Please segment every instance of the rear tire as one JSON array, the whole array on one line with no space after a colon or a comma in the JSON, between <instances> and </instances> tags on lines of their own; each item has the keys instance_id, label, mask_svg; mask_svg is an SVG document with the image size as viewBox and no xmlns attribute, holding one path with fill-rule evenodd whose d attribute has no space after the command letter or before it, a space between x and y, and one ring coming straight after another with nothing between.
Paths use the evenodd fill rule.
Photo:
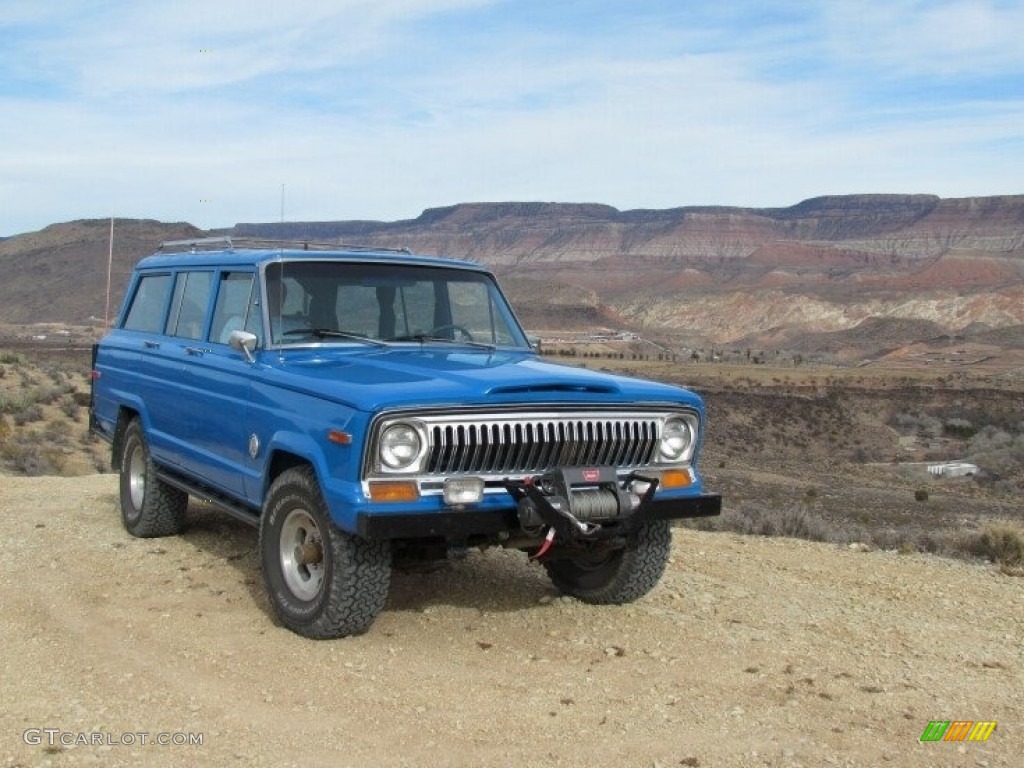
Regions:
<instances>
[{"instance_id":1,"label":"rear tire","mask_svg":"<svg viewBox=\"0 0 1024 768\"><path fill-rule=\"evenodd\" d=\"M298 634L314 639L336 638L365 632L385 606L391 578L391 550L389 542L366 540L340 530L331 521L314 472L310 467L298 467L283 472L271 486L260 522L259 543L264 580L270 601L281 623Z\"/></svg>"},{"instance_id":2,"label":"rear tire","mask_svg":"<svg viewBox=\"0 0 1024 768\"><path fill-rule=\"evenodd\" d=\"M124 527L133 537L152 538L180 534L187 526L186 512L188 501L188 494L163 482L158 478L141 423L137 418L128 424L123 437L119 466L120 474L120 505Z\"/></svg>"},{"instance_id":3,"label":"rear tire","mask_svg":"<svg viewBox=\"0 0 1024 768\"><path fill-rule=\"evenodd\" d=\"M589 604L620 604L632 602L651 591L664 573L671 549L671 531L669 521L662 520L647 523L640 527L624 548L589 556L585 554L554 559L544 563L544 567L555 586L564 593Z\"/></svg>"}]
</instances>

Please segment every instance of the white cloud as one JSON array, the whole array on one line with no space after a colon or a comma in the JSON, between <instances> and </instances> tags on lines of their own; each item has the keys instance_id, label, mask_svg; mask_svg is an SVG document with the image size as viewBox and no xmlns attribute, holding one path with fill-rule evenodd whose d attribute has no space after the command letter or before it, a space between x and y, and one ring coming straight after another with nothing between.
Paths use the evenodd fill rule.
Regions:
<instances>
[{"instance_id":1,"label":"white cloud","mask_svg":"<svg viewBox=\"0 0 1024 768\"><path fill-rule=\"evenodd\" d=\"M787 205L817 194L852 192L930 192L950 196L1019 192L1024 98L1005 79L1024 76L1019 48L1007 42L1021 31L1021 11L991 2L918 3L896 0L853 14L851 4L828 4L820 15L801 4L766 10L760 5L615 5L616 17L533 21L540 8L553 15L561 6L529 1L257 2L184 0L178 3L109 3L102 15L87 15L82 4L42 18L28 5L4 5L0 23L21 24L0 60L0 70L18 74L0 86L0 112L18 117L0 124L0 235L64 219L115 214L190 221L205 228L277 217L283 184L289 219L408 218L428 207L465 201L527 199L604 202L623 208L698 204ZM947 84L949 74L971 77L962 91ZM15 59L39 65L15 71ZM936 91L934 104L914 94Z\"/></svg>"},{"instance_id":2,"label":"white cloud","mask_svg":"<svg viewBox=\"0 0 1024 768\"><path fill-rule=\"evenodd\" d=\"M898 77L923 74L949 75L964 74L997 74L1009 67L1019 70L1024 64L1024 51L1020 43L1024 33L1024 7L1017 3L999 3L988 0L954 0L950 3L931 0L892 0L888 2L872 3L868 9L858 3L833 3L825 5L825 40L839 61L864 67L868 72Z\"/></svg>"}]
</instances>

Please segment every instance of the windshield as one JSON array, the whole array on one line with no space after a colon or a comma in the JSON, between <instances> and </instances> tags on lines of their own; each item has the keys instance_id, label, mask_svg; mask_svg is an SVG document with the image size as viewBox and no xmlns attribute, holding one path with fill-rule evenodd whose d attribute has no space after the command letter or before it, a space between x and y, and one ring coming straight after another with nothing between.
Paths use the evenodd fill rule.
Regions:
<instances>
[{"instance_id":1,"label":"windshield","mask_svg":"<svg viewBox=\"0 0 1024 768\"><path fill-rule=\"evenodd\" d=\"M266 266L266 301L270 324L271 344L280 345L319 343L400 342L460 344L491 347L528 347L527 340L491 276L457 269L381 263L358 263L334 261L274 262Z\"/></svg>"}]
</instances>

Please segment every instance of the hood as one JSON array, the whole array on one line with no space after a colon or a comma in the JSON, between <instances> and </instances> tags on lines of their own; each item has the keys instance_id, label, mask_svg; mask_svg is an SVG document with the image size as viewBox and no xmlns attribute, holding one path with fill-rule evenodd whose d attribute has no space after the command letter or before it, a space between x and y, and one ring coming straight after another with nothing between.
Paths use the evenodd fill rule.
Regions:
<instances>
[{"instance_id":1,"label":"hood","mask_svg":"<svg viewBox=\"0 0 1024 768\"><path fill-rule=\"evenodd\" d=\"M468 405L496 406L520 403L630 404L640 402L685 403L700 407L697 396L678 387L546 361L529 352L473 350L432 346L375 350L326 347L264 353L259 362L269 383L328 398L370 413L393 407Z\"/></svg>"}]
</instances>

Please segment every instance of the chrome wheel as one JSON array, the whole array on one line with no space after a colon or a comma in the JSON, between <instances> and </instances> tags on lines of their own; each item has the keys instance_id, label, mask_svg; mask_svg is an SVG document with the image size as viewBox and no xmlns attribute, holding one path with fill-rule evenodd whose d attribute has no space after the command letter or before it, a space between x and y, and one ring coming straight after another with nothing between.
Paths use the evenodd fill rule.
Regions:
<instances>
[{"instance_id":1,"label":"chrome wheel","mask_svg":"<svg viewBox=\"0 0 1024 768\"><path fill-rule=\"evenodd\" d=\"M137 514L142 509L145 497L147 462L142 445L136 445L129 458L128 475L129 493L132 507Z\"/></svg>"},{"instance_id":2,"label":"chrome wheel","mask_svg":"<svg viewBox=\"0 0 1024 768\"><path fill-rule=\"evenodd\" d=\"M312 515L304 509L298 508L290 511L283 522L279 539L279 551L281 571L286 585L295 597L304 601L313 601L321 590L324 574L323 538L320 529Z\"/></svg>"}]
</instances>

